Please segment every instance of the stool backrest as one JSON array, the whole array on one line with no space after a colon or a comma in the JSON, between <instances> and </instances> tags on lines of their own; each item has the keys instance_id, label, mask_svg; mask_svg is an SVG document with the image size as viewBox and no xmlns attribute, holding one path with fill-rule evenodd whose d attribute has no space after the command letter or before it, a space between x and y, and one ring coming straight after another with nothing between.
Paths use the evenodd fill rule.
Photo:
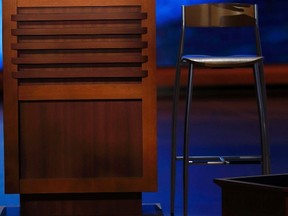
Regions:
<instances>
[{"instance_id":1,"label":"stool backrest","mask_svg":"<svg viewBox=\"0 0 288 216\"><path fill-rule=\"evenodd\" d=\"M182 8L182 27L179 50L178 53L178 64L183 54L185 31L186 28L193 28L195 27L206 28L237 27L246 27L250 28L251 27L255 29L254 33L256 53L258 56L262 56L262 52L260 38L260 33L259 33L257 5L255 4L231 3L209 3L207 4L183 5ZM209 40L209 38L205 38L205 40ZM249 35L249 37L253 35Z\"/></svg>"},{"instance_id":2,"label":"stool backrest","mask_svg":"<svg viewBox=\"0 0 288 216\"><path fill-rule=\"evenodd\" d=\"M257 5L252 4L232 3L212 3L208 4L202 4L186 6L182 6L182 13L183 25L187 27L232 27L249 26L253 26L257 25Z\"/></svg>"}]
</instances>

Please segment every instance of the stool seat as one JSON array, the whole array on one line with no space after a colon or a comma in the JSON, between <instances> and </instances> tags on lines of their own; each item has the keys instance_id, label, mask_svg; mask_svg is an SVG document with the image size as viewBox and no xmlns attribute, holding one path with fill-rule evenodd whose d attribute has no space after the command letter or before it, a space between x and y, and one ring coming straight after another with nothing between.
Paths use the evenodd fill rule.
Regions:
<instances>
[{"instance_id":1,"label":"stool seat","mask_svg":"<svg viewBox=\"0 0 288 216\"><path fill-rule=\"evenodd\" d=\"M194 64L199 66L212 67L243 67L248 66L256 62L262 61L263 57L261 56L244 56L240 55L228 56L219 56L199 55L184 55L182 58L182 62L190 62Z\"/></svg>"}]
</instances>

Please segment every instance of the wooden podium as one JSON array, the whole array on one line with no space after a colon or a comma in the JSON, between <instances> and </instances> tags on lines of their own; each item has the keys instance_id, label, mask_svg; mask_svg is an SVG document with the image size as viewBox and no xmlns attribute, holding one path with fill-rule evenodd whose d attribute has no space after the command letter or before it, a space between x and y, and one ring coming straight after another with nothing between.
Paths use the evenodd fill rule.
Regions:
<instances>
[{"instance_id":1,"label":"wooden podium","mask_svg":"<svg viewBox=\"0 0 288 216\"><path fill-rule=\"evenodd\" d=\"M20 193L21 215L126 215L141 215L141 191L157 191L156 110L155 61L155 1L148 0L3 0L4 94L5 193Z\"/></svg>"}]
</instances>

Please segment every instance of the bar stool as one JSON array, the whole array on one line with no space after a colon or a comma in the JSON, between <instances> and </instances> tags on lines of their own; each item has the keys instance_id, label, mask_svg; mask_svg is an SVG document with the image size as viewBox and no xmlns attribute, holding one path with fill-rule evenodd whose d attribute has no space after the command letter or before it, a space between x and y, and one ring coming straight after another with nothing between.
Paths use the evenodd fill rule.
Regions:
<instances>
[{"instance_id":1,"label":"bar stool","mask_svg":"<svg viewBox=\"0 0 288 216\"><path fill-rule=\"evenodd\" d=\"M171 166L171 215L174 215L175 190L176 174L176 161L180 159L183 163L183 208L184 216L188 215L188 166L194 164L221 164L262 163L262 174L270 174L270 149L268 139L266 108L266 90L264 78L264 72L262 50L261 50L259 29L258 22L257 5L253 4L227 3L212 3L210 4L202 4L182 6L182 30L179 49L174 90L172 122L172 143ZM194 67L215 68L225 68L229 69L238 68L251 68L254 74L257 96L258 107L260 127L261 143L261 155L227 156L194 156L189 155L189 121L191 109L193 86ZM233 28L241 27L254 28L255 46L256 54L224 56L198 55L190 54L183 54L184 47L186 40L185 30L188 28L200 28L222 28L226 27ZM184 125L184 134L183 155L178 156L176 152L177 144L177 127L178 105L180 90L180 78L182 66L188 66L188 79L186 99L186 105ZM203 41L209 41L210 34Z\"/></svg>"}]
</instances>

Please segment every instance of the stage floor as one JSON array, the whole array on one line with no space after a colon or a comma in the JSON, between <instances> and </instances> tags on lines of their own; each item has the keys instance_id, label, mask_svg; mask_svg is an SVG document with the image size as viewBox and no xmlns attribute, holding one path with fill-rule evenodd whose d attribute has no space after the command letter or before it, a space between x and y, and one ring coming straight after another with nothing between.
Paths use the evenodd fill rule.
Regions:
<instances>
[{"instance_id":1,"label":"stage floor","mask_svg":"<svg viewBox=\"0 0 288 216\"><path fill-rule=\"evenodd\" d=\"M245 87L232 89L226 88L205 88L196 90L192 107L191 128L191 140L190 153L195 154L206 155L210 154L215 155L233 155L249 153L256 154L260 152L260 144L258 122L257 108L254 89ZM212 181L216 178L228 178L233 177L261 175L260 165L255 165L233 165L229 166L221 165L212 166L202 165L193 165L189 167L189 215L204 216L221 216L221 189ZM268 107L269 137L271 149L271 168L272 174L287 173L288 169L288 86L280 87L268 87L267 91L268 95L268 99L267 103ZM169 216L170 200L170 149L172 100L170 95L165 96L165 92L161 92L158 101L158 161L159 191L156 193L143 193L143 201L157 202L161 203L164 215ZM177 189L175 207L175 216L182 216L182 187L181 162L177 163ZM183 133L183 118L180 118L179 125L178 142L180 143L184 140L180 137ZM181 100L180 107L181 115L184 111L184 104ZM178 150L181 154L182 149L179 146Z\"/></svg>"},{"instance_id":2,"label":"stage floor","mask_svg":"<svg viewBox=\"0 0 288 216\"><path fill-rule=\"evenodd\" d=\"M159 204L143 204L142 207L142 216L164 216L162 212L161 205ZM18 207L1 207L0 205L0 216L20 216L20 208ZM120 214L119 216L121 216Z\"/></svg>"}]
</instances>

